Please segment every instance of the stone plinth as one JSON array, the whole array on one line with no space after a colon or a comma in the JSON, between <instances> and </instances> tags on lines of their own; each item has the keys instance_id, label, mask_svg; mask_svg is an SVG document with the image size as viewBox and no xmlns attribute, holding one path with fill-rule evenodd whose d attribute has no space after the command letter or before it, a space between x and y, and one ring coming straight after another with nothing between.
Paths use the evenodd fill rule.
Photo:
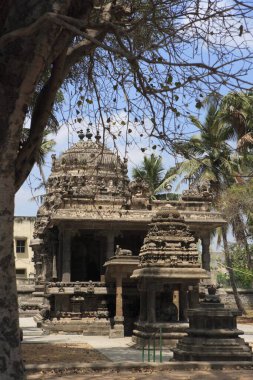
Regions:
<instances>
[{"instance_id":1,"label":"stone plinth","mask_svg":"<svg viewBox=\"0 0 253 380\"><path fill-rule=\"evenodd\" d=\"M174 322L168 323L155 323L137 322L133 331L132 339L138 348L146 347L150 343L151 346L153 346L155 341L155 346L159 348L160 340L160 335L162 339L162 345L168 348L175 347L179 339L180 339L186 335L186 330L189 324L185 323Z\"/></svg>"},{"instance_id":2,"label":"stone plinth","mask_svg":"<svg viewBox=\"0 0 253 380\"><path fill-rule=\"evenodd\" d=\"M241 313L224 308L224 305L220 303L217 297L213 296L205 300L198 308L188 310L189 322L189 327L186 331L188 335L184 337L178 342L177 346L174 350L174 359L181 361L252 361L252 352L249 346L239 335L243 335L243 331L237 329L236 318Z\"/></svg>"},{"instance_id":3,"label":"stone plinth","mask_svg":"<svg viewBox=\"0 0 253 380\"><path fill-rule=\"evenodd\" d=\"M43 321L41 325L44 332L48 334L81 334L89 336L95 335L96 336L108 336L110 330L111 324L110 326L110 321L105 318L98 319L96 318L87 318L79 320L74 320L71 318L66 318L58 320L56 319Z\"/></svg>"}]
</instances>

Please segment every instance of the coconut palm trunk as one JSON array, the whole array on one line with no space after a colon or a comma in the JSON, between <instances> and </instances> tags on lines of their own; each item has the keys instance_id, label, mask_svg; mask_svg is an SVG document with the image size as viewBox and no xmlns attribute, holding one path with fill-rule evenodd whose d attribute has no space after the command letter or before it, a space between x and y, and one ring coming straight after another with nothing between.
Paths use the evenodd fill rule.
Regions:
<instances>
[{"instance_id":1,"label":"coconut palm trunk","mask_svg":"<svg viewBox=\"0 0 253 380\"><path fill-rule=\"evenodd\" d=\"M234 297L237 307L241 313L245 315L247 314L245 308L244 308L238 292L235 280L231 257L230 254L227 239L227 233L225 228L223 225L222 230L222 236L224 249L226 265L229 275L229 277Z\"/></svg>"}]
</instances>

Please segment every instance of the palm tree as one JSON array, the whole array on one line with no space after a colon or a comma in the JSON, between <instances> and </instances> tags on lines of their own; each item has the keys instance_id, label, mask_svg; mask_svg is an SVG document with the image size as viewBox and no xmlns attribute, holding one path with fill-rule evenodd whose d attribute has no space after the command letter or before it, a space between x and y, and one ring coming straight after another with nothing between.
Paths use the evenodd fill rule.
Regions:
<instances>
[{"instance_id":1,"label":"palm tree","mask_svg":"<svg viewBox=\"0 0 253 380\"><path fill-rule=\"evenodd\" d=\"M36 163L39 169L40 174L42 179L42 184L45 189L46 187L46 180L44 172L43 167L45 164L45 158L47 154L54 151L54 147L56 144L56 143L53 139L49 139L49 141L47 138L50 133L51 132L46 131L43 136L43 138L41 146L38 152L38 157L37 155Z\"/></svg>"},{"instance_id":2,"label":"palm tree","mask_svg":"<svg viewBox=\"0 0 253 380\"><path fill-rule=\"evenodd\" d=\"M174 146L176 153L180 154L185 160L179 163L174 167L172 172L184 180L189 177L193 183L209 182L211 189L217 196L224 189L231 185L235 180L235 176L240 174L241 157L238 154L233 152L233 150L227 141L228 134L227 130L220 121L218 117L219 113L218 103L212 102L208 106L206 118L203 123L194 116L190 116L191 123L199 130L199 134L194 136L189 141L183 141L175 142Z\"/></svg>"},{"instance_id":3,"label":"palm tree","mask_svg":"<svg viewBox=\"0 0 253 380\"><path fill-rule=\"evenodd\" d=\"M218 116L220 120L227 128L228 135L232 138L236 139L237 143L237 148L242 151L246 150L253 147L253 92L232 92L229 93L221 99L220 106L219 114Z\"/></svg>"},{"instance_id":4,"label":"palm tree","mask_svg":"<svg viewBox=\"0 0 253 380\"><path fill-rule=\"evenodd\" d=\"M239 155L234 153L227 141L228 137L228 130L221 121L219 111L219 106L218 102L212 99L207 105L207 112L205 121L202 123L192 115L190 119L194 126L199 130L199 134L184 142L179 142L175 143L175 151L186 159L174 167L174 175L176 174L184 180L190 177L193 183L210 182L210 188L214 195L214 200L216 205L222 192L234 183L236 178L241 173L241 159ZM227 232L223 226L222 233L223 243L227 268L229 273L231 285L233 289L235 299L238 309L245 314L245 312L236 287L233 269L231 266L231 258L227 243Z\"/></svg>"},{"instance_id":5,"label":"palm tree","mask_svg":"<svg viewBox=\"0 0 253 380\"><path fill-rule=\"evenodd\" d=\"M48 139L48 136L53 132L49 129L45 131L43 137L42 143L37 155L36 159L36 163L39 169L40 175L41 175L42 183L41 183L44 188L46 187L46 180L44 172L43 167L45 164L45 158L48 153L53 152L53 149L56 143L53 139ZM30 132L29 128L23 128L22 135L21 144L24 144L29 135L29 131ZM40 184L39 189L41 186Z\"/></svg>"},{"instance_id":6,"label":"palm tree","mask_svg":"<svg viewBox=\"0 0 253 380\"><path fill-rule=\"evenodd\" d=\"M145 181L149 186L150 191L152 196L153 196L162 190L165 189L167 184L166 179L168 176L168 171L166 174L162 162L162 157L151 154L151 157L144 156L144 160L143 160L142 164L132 169L132 175L134 179L140 179Z\"/></svg>"}]
</instances>

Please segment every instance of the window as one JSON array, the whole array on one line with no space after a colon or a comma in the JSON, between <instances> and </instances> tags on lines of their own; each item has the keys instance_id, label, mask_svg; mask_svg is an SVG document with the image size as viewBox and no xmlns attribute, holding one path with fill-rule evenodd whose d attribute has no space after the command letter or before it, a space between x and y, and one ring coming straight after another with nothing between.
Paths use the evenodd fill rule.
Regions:
<instances>
[{"instance_id":1,"label":"window","mask_svg":"<svg viewBox=\"0 0 253 380\"><path fill-rule=\"evenodd\" d=\"M26 251L26 240L22 239L17 239L16 242L16 253L25 253Z\"/></svg>"},{"instance_id":2,"label":"window","mask_svg":"<svg viewBox=\"0 0 253 380\"><path fill-rule=\"evenodd\" d=\"M22 278L26 277L26 269L16 269L16 276L20 278L21 277Z\"/></svg>"}]
</instances>

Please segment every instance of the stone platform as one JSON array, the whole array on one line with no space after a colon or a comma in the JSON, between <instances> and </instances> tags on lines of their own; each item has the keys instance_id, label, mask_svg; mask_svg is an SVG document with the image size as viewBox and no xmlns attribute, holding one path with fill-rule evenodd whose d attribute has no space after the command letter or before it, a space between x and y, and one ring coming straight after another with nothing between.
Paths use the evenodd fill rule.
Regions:
<instances>
[{"instance_id":1,"label":"stone platform","mask_svg":"<svg viewBox=\"0 0 253 380\"><path fill-rule=\"evenodd\" d=\"M148 346L149 342L152 347L155 341L156 348L160 346L160 338L162 346L168 348L175 347L179 339L183 338L186 334L186 330L188 326L188 323L173 322L169 323L157 323L137 322L133 331L132 339L136 346L136 347L140 348Z\"/></svg>"},{"instance_id":2,"label":"stone platform","mask_svg":"<svg viewBox=\"0 0 253 380\"><path fill-rule=\"evenodd\" d=\"M253 362L253 357L251 348L239 335L243 335L243 331L237 329L236 317L242 313L238 311L227 309L219 302L219 298L215 295L211 296L207 296L206 300L200 304L198 308L188 310L189 323L189 327L186 331L188 335L184 337L178 342L177 347L173 349L175 360L186 361L229 361L233 362L238 361Z\"/></svg>"},{"instance_id":3,"label":"stone platform","mask_svg":"<svg viewBox=\"0 0 253 380\"><path fill-rule=\"evenodd\" d=\"M58 320L56 319L43 321L40 325L43 330L45 334L55 334L59 333L64 334L81 334L89 336L95 335L98 336L109 336L111 325L110 320L104 319L97 320L92 318L78 319L65 318Z\"/></svg>"}]
</instances>

